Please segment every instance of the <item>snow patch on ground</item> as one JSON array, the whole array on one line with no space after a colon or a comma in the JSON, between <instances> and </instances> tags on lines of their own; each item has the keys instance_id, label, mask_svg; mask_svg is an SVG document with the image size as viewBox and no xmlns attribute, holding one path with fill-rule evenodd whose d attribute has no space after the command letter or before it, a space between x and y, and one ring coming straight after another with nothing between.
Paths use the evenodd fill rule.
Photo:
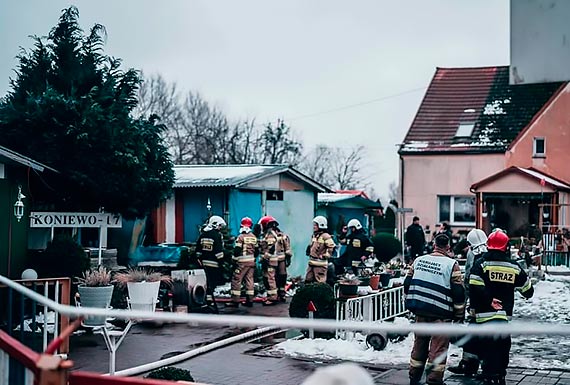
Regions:
<instances>
[{"instance_id":1,"label":"snow patch on ground","mask_svg":"<svg viewBox=\"0 0 570 385\"><path fill-rule=\"evenodd\" d=\"M293 357L301 357L316 360L348 360L362 363L408 365L413 342L413 334L408 335L403 341L395 343L389 341L386 348L382 351L376 351L366 345L365 336L358 334L353 341L315 339L289 340L274 346L272 350L278 353ZM516 293L514 318L520 321L544 321L546 330L549 323L570 323L570 277L546 275L546 279L535 285L535 294L530 300L526 300ZM570 360L566 360L570 355L570 338L558 336L514 336L510 356L510 366L540 369L554 368L563 369L570 369ZM463 351L454 345L450 345L448 364L455 365L459 360ZM399 317L395 322L409 322L407 318Z\"/></svg>"}]
</instances>

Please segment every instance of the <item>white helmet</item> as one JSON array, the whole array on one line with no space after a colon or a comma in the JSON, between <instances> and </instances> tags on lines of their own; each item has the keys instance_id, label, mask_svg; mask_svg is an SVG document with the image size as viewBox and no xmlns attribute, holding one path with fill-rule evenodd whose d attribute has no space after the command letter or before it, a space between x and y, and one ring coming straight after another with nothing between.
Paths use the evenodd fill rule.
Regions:
<instances>
[{"instance_id":1,"label":"white helmet","mask_svg":"<svg viewBox=\"0 0 570 385\"><path fill-rule=\"evenodd\" d=\"M319 229L327 229L328 227L328 223L327 219L323 216L317 216L313 219L313 223L316 223Z\"/></svg>"},{"instance_id":2,"label":"white helmet","mask_svg":"<svg viewBox=\"0 0 570 385\"><path fill-rule=\"evenodd\" d=\"M472 229L467 236L467 240L471 246L473 252L477 255L487 252L487 245L486 247L487 240L487 236L483 230L479 229Z\"/></svg>"},{"instance_id":3,"label":"white helmet","mask_svg":"<svg viewBox=\"0 0 570 385\"><path fill-rule=\"evenodd\" d=\"M348 223L347 226L348 228L353 227L357 230L363 229L362 228L362 226L359 220L355 219L351 219Z\"/></svg>"},{"instance_id":4,"label":"white helmet","mask_svg":"<svg viewBox=\"0 0 570 385\"><path fill-rule=\"evenodd\" d=\"M225 221L222 217L214 215L209 218L206 229L213 229L218 230L226 226L226 222Z\"/></svg>"}]
</instances>

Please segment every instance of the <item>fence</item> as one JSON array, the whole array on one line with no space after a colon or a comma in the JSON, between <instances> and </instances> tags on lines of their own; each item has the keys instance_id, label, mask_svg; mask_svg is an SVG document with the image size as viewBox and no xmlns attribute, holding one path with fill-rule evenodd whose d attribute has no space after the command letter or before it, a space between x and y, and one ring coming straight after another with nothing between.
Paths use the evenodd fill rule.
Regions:
<instances>
[{"instance_id":1,"label":"fence","mask_svg":"<svg viewBox=\"0 0 570 385\"><path fill-rule=\"evenodd\" d=\"M373 294L337 301L336 316L337 321L373 322L386 321L407 313L405 306L404 286L381 291ZM338 328L336 334L338 338L353 339L354 333Z\"/></svg>"},{"instance_id":2,"label":"fence","mask_svg":"<svg viewBox=\"0 0 570 385\"><path fill-rule=\"evenodd\" d=\"M562 248L561 241L558 239L557 241L557 235L553 233L548 233L543 235L542 239L543 247L543 251L541 259L541 264L548 266L570 266L570 253L567 251L563 251Z\"/></svg>"}]
</instances>

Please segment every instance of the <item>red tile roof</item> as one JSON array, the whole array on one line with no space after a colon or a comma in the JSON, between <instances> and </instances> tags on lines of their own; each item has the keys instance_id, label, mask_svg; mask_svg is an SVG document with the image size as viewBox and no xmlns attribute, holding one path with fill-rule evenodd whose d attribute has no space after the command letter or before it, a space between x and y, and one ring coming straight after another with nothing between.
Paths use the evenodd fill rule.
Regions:
<instances>
[{"instance_id":1,"label":"red tile roof","mask_svg":"<svg viewBox=\"0 0 570 385\"><path fill-rule=\"evenodd\" d=\"M497 67L461 68L437 68L436 72L400 149L401 154L453 152L463 153L492 152L503 152L517 135L522 130L561 87L562 83L549 83L509 86L509 66ZM455 137L460 123L474 124L471 136Z\"/></svg>"}]
</instances>

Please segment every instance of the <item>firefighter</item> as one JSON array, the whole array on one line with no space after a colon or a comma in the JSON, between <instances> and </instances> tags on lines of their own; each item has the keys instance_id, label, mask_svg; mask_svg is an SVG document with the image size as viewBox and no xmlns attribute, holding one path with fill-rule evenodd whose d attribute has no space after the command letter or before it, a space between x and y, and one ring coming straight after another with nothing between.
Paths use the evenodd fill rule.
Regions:
<instances>
[{"instance_id":1,"label":"firefighter","mask_svg":"<svg viewBox=\"0 0 570 385\"><path fill-rule=\"evenodd\" d=\"M450 250L450 238L444 234L438 234L434 240L434 251L430 254L424 255L416 258L405 279L404 288L406 295L406 308L415 314L417 323L442 323L456 320L461 322L464 318L464 304L465 300L462 276L458 263L449 256ZM411 385L419 385L425 368L427 372L426 379L428 384L443 385L446 357L450 341L448 336L435 335L433 336L416 334L410 360L409 375Z\"/></svg>"},{"instance_id":2,"label":"firefighter","mask_svg":"<svg viewBox=\"0 0 570 385\"><path fill-rule=\"evenodd\" d=\"M509 238L505 232L499 229L489 235L487 243L488 252L476 261L471 270L469 281L469 294L470 302L475 310L475 319L477 324L496 323L507 323L512 316L514 301L514 291L517 290L527 299L533 296L534 290L527 274L517 262L513 260L507 252ZM510 336L501 335L490 337L480 338L482 347L479 353L482 360L482 374L487 384L502 385L506 383L505 378L508 365L511 342Z\"/></svg>"},{"instance_id":3,"label":"firefighter","mask_svg":"<svg viewBox=\"0 0 570 385\"><path fill-rule=\"evenodd\" d=\"M317 282L326 282L327 278L328 260L336 247L331 235L327 231L328 227L328 223L326 218L322 216L316 216L313 220L313 233L311 243L307 248L307 256L309 256L308 268L307 268L305 280L306 283Z\"/></svg>"},{"instance_id":4,"label":"firefighter","mask_svg":"<svg viewBox=\"0 0 570 385\"><path fill-rule=\"evenodd\" d=\"M361 223L356 219L352 219L348 222L347 227L350 233L344 237L341 237L340 241L342 244L346 244L346 249L340 258L345 268L352 267L353 273L358 276L358 268L364 261L370 257L374 250L372 243L366 235Z\"/></svg>"},{"instance_id":5,"label":"firefighter","mask_svg":"<svg viewBox=\"0 0 570 385\"><path fill-rule=\"evenodd\" d=\"M276 253L277 243L277 235L273 229L278 222L273 216L265 216L260 219L259 224L261 225L262 235L260 245L261 262L264 280L264 283L267 289L267 298L263 305L267 306L277 304L278 302L276 281L275 280L276 269L278 266L278 257Z\"/></svg>"},{"instance_id":6,"label":"firefighter","mask_svg":"<svg viewBox=\"0 0 570 385\"><path fill-rule=\"evenodd\" d=\"M221 284L222 276L221 265L223 257L223 242L220 230L227 225L222 217L214 215L208 219L207 224L201 233L196 243L196 255L199 262L205 272L207 281L206 300L212 311L217 313L218 309L214 297L214 291L217 285Z\"/></svg>"},{"instance_id":7,"label":"firefighter","mask_svg":"<svg viewBox=\"0 0 570 385\"><path fill-rule=\"evenodd\" d=\"M472 229L467 235L467 240L469 247L467 253L467 257L465 265L465 273L464 284L466 296L468 299L469 287L469 278L472 267L475 261L483 255L487 250L487 236L483 230L479 229ZM463 351L462 358L457 366L447 368L450 372L467 376L474 376L478 371L480 363L478 350L480 345L478 338L475 335L463 345ZM475 324L475 311L471 304L467 310L467 319L470 324Z\"/></svg>"},{"instance_id":8,"label":"firefighter","mask_svg":"<svg viewBox=\"0 0 570 385\"><path fill-rule=\"evenodd\" d=\"M258 239L252 232L253 221L248 216L241 219L240 229L240 233L235 242L233 259L234 269L231 282L231 292L232 302L226 305L229 307L238 307L240 302L242 282L245 283L246 291L246 302L242 304L247 307L253 307L255 261L258 254Z\"/></svg>"},{"instance_id":9,"label":"firefighter","mask_svg":"<svg viewBox=\"0 0 570 385\"><path fill-rule=\"evenodd\" d=\"M275 252L277 256L278 263L275 278L277 289L277 294L279 302L286 302L286 293L285 289L287 281L287 267L290 267L292 256L291 242L289 236L279 228L279 224L275 221L268 224L270 228L275 234L277 238Z\"/></svg>"}]
</instances>

